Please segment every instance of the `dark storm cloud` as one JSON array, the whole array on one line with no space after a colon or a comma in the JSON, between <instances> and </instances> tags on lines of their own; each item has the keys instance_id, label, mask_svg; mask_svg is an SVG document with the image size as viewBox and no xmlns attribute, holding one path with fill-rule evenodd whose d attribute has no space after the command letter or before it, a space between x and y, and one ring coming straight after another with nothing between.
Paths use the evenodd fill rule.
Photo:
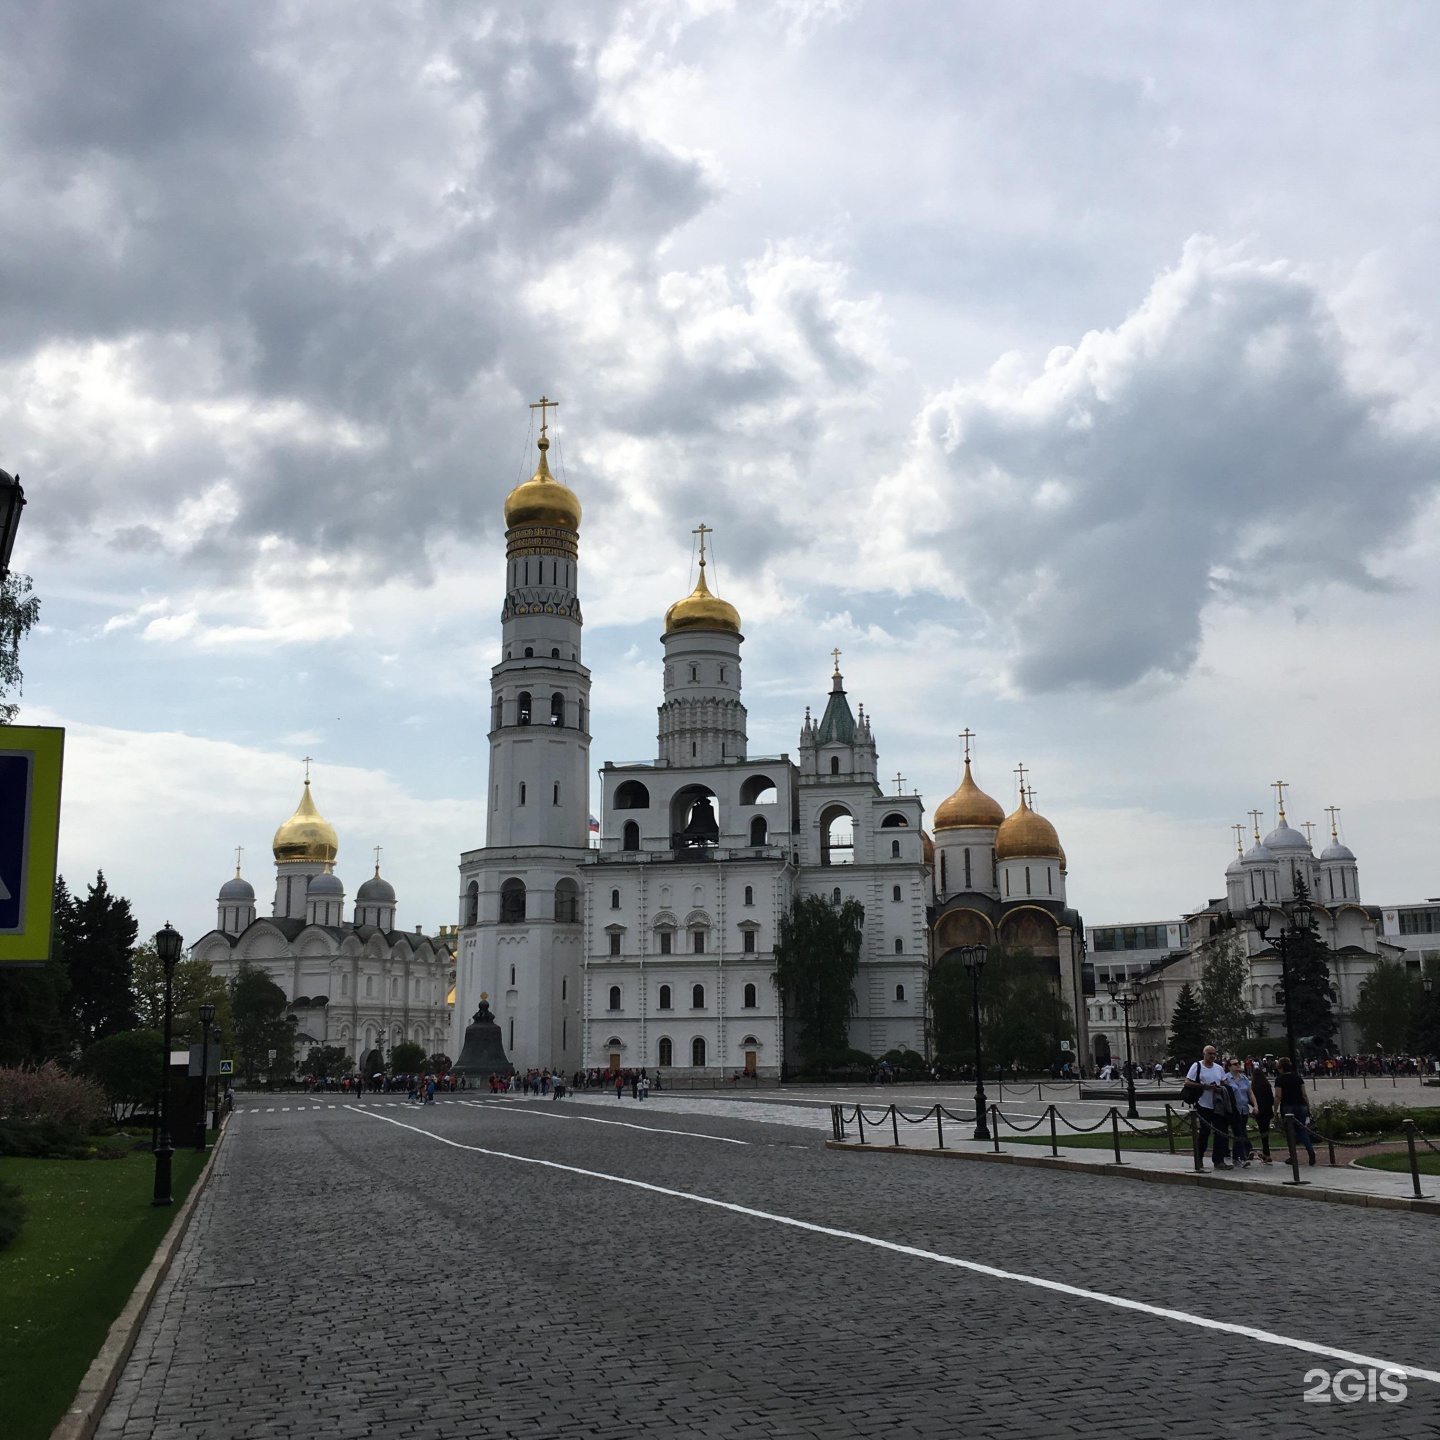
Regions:
<instances>
[{"instance_id":1,"label":"dark storm cloud","mask_svg":"<svg viewBox=\"0 0 1440 1440\"><path fill-rule=\"evenodd\" d=\"M12 179L0 219L0 291L8 313L0 353L21 364L50 344L124 343L127 380L161 408L236 403L252 412L302 406L306 421L217 436L177 418L162 426L118 487L100 447L37 439L27 469L51 494L34 519L58 536L84 515L121 527L131 507L163 508L222 479L238 493L239 516L206 546L208 562L270 532L322 550L425 537L456 526L513 482L516 393L565 375L564 338L536 325L520 299L524 283L583 239L640 256L706 201L700 170L619 126L606 115L592 60L616 7L521 7L279 5L247 2L214 6L13 4L0 22L0 135Z\"/></svg>"},{"instance_id":2,"label":"dark storm cloud","mask_svg":"<svg viewBox=\"0 0 1440 1440\"><path fill-rule=\"evenodd\" d=\"M1023 689L1118 688L1152 673L1183 675L1198 656L1205 606L1218 599L1295 594L1330 580L1375 587L1377 555L1406 528L1440 476L1440 440L1397 423L1390 398L1360 386L1333 316L1315 286L1286 266L1249 261L1203 242L1191 242L1180 265L1158 281L1144 305L1115 330L1088 335L1077 348L1053 353L1039 377L1001 369L983 384L958 388L932 405L925 418L922 450L933 457L951 524L935 538L958 588L1009 631L1014 646L1013 679Z\"/></svg>"}]
</instances>

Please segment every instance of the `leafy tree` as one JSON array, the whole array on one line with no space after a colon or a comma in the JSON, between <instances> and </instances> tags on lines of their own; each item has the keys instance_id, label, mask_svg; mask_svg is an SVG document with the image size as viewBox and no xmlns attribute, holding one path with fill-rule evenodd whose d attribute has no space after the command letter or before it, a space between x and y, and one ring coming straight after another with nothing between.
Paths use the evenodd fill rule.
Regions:
<instances>
[{"instance_id":1,"label":"leafy tree","mask_svg":"<svg viewBox=\"0 0 1440 1440\"><path fill-rule=\"evenodd\" d=\"M1210 1042L1208 1028L1201 1003L1190 984L1186 983L1181 988L1173 1011L1169 1041L1169 1058L1174 1064L1187 1068L1200 1059L1205 1045Z\"/></svg>"},{"instance_id":2,"label":"leafy tree","mask_svg":"<svg viewBox=\"0 0 1440 1440\"><path fill-rule=\"evenodd\" d=\"M425 1067L426 1055L422 1046L413 1041L403 1041L393 1047L390 1057L390 1066L392 1073L403 1074L413 1074Z\"/></svg>"},{"instance_id":3,"label":"leafy tree","mask_svg":"<svg viewBox=\"0 0 1440 1440\"><path fill-rule=\"evenodd\" d=\"M228 985L232 1036L241 1075L252 1081L261 1070L272 1075L289 1075L293 1068L294 1031L285 1018L287 1002L284 992L264 970L243 961ZM269 1059L270 1050L277 1052L274 1064Z\"/></svg>"},{"instance_id":4,"label":"leafy tree","mask_svg":"<svg viewBox=\"0 0 1440 1440\"><path fill-rule=\"evenodd\" d=\"M1433 1056L1440 1053L1440 975L1431 964L1422 972L1432 980L1432 990L1427 994L1423 988L1423 980L1420 996L1412 1017L1412 1027L1409 1039L1413 1053Z\"/></svg>"},{"instance_id":5,"label":"leafy tree","mask_svg":"<svg viewBox=\"0 0 1440 1440\"><path fill-rule=\"evenodd\" d=\"M858 973L863 938L864 908L852 898L837 906L817 895L796 895L789 912L780 918L775 949L775 981L784 1001L786 1017L795 1025L795 1044L806 1062L813 1065L849 1048L848 1022L857 1007L853 986Z\"/></svg>"},{"instance_id":6,"label":"leafy tree","mask_svg":"<svg viewBox=\"0 0 1440 1440\"><path fill-rule=\"evenodd\" d=\"M1011 950L1002 945L990 946L979 984L982 1058L987 1066L1002 1065L1019 1069L1043 1070L1057 1058L1059 1038L1073 1032L1073 1018L1061 995L1048 965L1027 949ZM933 968L927 993L931 1008L937 1058L947 1064L974 1064L973 981L956 950L942 955Z\"/></svg>"},{"instance_id":7,"label":"leafy tree","mask_svg":"<svg viewBox=\"0 0 1440 1440\"><path fill-rule=\"evenodd\" d=\"M86 1050L82 1059L82 1070L103 1087L109 1099L113 1117L118 1120L128 1118L142 1104L149 1104L160 1088L164 1059L162 1034L149 1028L114 1033L96 1041Z\"/></svg>"},{"instance_id":8,"label":"leafy tree","mask_svg":"<svg viewBox=\"0 0 1440 1440\"><path fill-rule=\"evenodd\" d=\"M316 1046L311 1048L302 1068L305 1074L316 1080L323 1080L343 1074L349 1067L349 1052L340 1046Z\"/></svg>"},{"instance_id":9,"label":"leafy tree","mask_svg":"<svg viewBox=\"0 0 1440 1440\"><path fill-rule=\"evenodd\" d=\"M41 602L32 593L31 577L12 573L0 581L0 697L22 691L23 678L19 657L20 642L38 620ZM6 701L0 704L0 724L12 724L19 709L18 703Z\"/></svg>"},{"instance_id":10,"label":"leafy tree","mask_svg":"<svg viewBox=\"0 0 1440 1440\"><path fill-rule=\"evenodd\" d=\"M451 1069L453 1064L452 1058L445 1054L438 1052L427 1058L426 1068L429 1072L441 1075L448 1073Z\"/></svg>"},{"instance_id":11,"label":"leafy tree","mask_svg":"<svg viewBox=\"0 0 1440 1440\"><path fill-rule=\"evenodd\" d=\"M1333 1003L1336 993L1330 978L1329 964L1330 952L1321 940L1313 916L1308 927L1291 931L1287 939L1288 984L1292 1017L1298 1045L1329 1054L1335 1046L1336 1030ZM1308 899L1308 893L1303 881L1296 880L1297 899Z\"/></svg>"},{"instance_id":12,"label":"leafy tree","mask_svg":"<svg viewBox=\"0 0 1440 1440\"><path fill-rule=\"evenodd\" d=\"M1247 1000L1247 992L1250 982L1250 962L1244 943L1236 932L1228 932L1206 942L1201 949L1202 970L1198 1000L1209 1042L1214 1043L1222 1053L1232 1055L1239 1052L1244 1042L1255 1030L1255 1021Z\"/></svg>"},{"instance_id":13,"label":"leafy tree","mask_svg":"<svg viewBox=\"0 0 1440 1440\"><path fill-rule=\"evenodd\" d=\"M198 959L181 959L175 967L172 991L172 1025L176 1044L200 1044L204 1035L198 1007L207 1002L217 1006L213 1026L218 1026L222 1043L230 1037L230 1010L228 989L223 978L214 975L210 962ZM163 1030L164 969L152 940L136 947L132 956L135 1007L142 1027ZM211 1033L213 1044L216 1032L213 1027Z\"/></svg>"},{"instance_id":14,"label":"leafy tree","mask_svg":"<svg viewBox=\"0 0 1440 1440\"><path fill-rule=\"evenodd\" d=\"M1423 993L1419 979L1398 962L1381 959L1361 985L1352 1017L1359 1029L1362 1049L1398 1054L1407 1047L1415 1017L1420 1010Z\"/></svg>"},{"instance_id":15,"label":"leafy tree","mask_svg":"<svg viewBox=\"0 0 1440 1440\"><path fill-rule=\"evenodd\" d=\"M138 929L128 899L111 893L102 871L83 897L71 899L57 926L69 977L73 1022L83 1049L107 1035L135 1028L137 1021L132 994L133 976L132 952Z\"/></svg>"}]
</instances>

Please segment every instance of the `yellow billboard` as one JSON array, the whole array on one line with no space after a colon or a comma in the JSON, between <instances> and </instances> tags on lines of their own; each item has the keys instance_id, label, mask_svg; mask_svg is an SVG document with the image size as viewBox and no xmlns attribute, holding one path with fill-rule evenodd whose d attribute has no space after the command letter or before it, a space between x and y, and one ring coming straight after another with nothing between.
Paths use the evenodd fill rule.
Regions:
<instances>
[{"instance_id":1,"label":"yellow billboard","mask_svg":"<svg viewBox=\"0 0 1440 1440\"><path fill-rule=\"evenodd\" d=\"M64 737L63 728L0 726L0 966L36 964L49 959L56 874Z\"/></svg>"}]
</instances>

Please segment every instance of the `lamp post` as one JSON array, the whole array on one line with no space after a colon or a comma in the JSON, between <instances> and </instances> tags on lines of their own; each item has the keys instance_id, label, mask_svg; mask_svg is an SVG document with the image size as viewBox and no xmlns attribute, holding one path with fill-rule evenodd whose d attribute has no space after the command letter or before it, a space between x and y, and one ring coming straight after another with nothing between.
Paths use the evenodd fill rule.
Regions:
<instances>
[{"instance_id":1,"label":"lamp post","mask_svg":"<svg viewBox=\"0 0 1440 1440\"><path fill-rule=\"evenodd\" d=\"M202 1075L201 1102L196 1134L195 1148L200 1151L206 1150L207 1141L208 1061L209 1036L216 1009L214 1003L206 1002L197 1007L202 1026Z\"/></svg>"},{"instance_id":2,"label":"lamp post","mask_svg":"<svg viewBox=\"0 0 1440 1440\"><path fill-rule=\"evenodd\" d=\"M976 1121L974 1136L975 1140L989 1140L991 1137L987 1122L987 1103L983 1083L983 1066L981 1048L981 1032L978 990L980 978L989 951L985 945L961 946L962 962L972 978L972 1012L973 1018L976 1079L975 1101Z\"/></svg>"},{"instance_id":3,"label":"lamp post","mask_svg":"<svg viewBox=\"0 0 1440 1440\"><path fill-rule=\"evenodd\" d=\"M1127 1088L1127 1118L1138 1119L1134 1073L1134 1064L1130 1038L1129 1011L1139 1001L1139 987L1134 981L1124 985L1118 978L1111 978L1107 987L1112 1001L1120 1005L1123 1013L1125 1044Z\"/></svg>"},{"instance_id":4,"label":"lamp post","mask_svg":"<svg viewBox=\"0 0 1440 1440\"><path fill-rule=\"evenodd\" d=\"M0 469L0 582L8 577L11 557L23 508L26 502L23 490L18 475L12 476Z\"/></svg>"},{"instance_id":5,"label":"lamp post","mask_svg":"<svg viewBox=\"0 0 1440 1440\"><path fill-rule=\"evenodd\" d=\"M1292 1073L1299 1073L1293 1014L1288 952L1290 935L1281 930L1272 942L1279 953L1282 972L1282 990L1288 1055L1291 1063ZM1291 905L1289 913L1290 933L1310 927L1312 908L1308 901L1297 900ZM1272 907L1262 902L1252 908L1251 917L1260 938L1265 941L1273 919Z\"/></svg>"},{"instance_id":6,"label":"lamp post","mask_svg":"<svg viewBox=\"0 0 1440 1440\"><path fill-rule=\"evenodd\" d=\"M165 1206L172 1204L172 1165L173 1149L170 1130L171 1067L170 1062L173 1021L173 981L175 968L183 947L183 936L168 922L155 936L155 945L165 973L163 1041L160 1118L155 1154L155 1175L152 1205Z\"/></svg>"}]
</instances>

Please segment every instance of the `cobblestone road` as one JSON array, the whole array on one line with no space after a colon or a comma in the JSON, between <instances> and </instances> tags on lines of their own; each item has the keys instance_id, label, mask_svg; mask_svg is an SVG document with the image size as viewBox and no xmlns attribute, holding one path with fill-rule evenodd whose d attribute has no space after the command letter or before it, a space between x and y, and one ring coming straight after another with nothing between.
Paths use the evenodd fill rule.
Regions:
<instances>
[{"instance_id":1,"label":"cobblestone road","mask_svg":"<svg viewBox=\"0 0 1440 1440\"><path fill-rule=\"evenodd\" d=\"M767 1436L1412 1436L1440 1437L1440 1385L1412 1379L1405 1402L1303 1403L1305 1372L1345 1363L1206 1329L666 1195L675 1190L1146 1303L1249 1324L1295 1338L1440 1371L1433 1299L1440 1276L1440 1228L1429 1218L920 1159L888 1164L825 1150L815 1129L719 1114L503 1100L427 1107L311 1108L237 1114L189 1233L99 1431L100 1437L170 1437ZM625 1187L599 1177L622 1176L659 1189Z\"/></svg>"}]
</instances>

